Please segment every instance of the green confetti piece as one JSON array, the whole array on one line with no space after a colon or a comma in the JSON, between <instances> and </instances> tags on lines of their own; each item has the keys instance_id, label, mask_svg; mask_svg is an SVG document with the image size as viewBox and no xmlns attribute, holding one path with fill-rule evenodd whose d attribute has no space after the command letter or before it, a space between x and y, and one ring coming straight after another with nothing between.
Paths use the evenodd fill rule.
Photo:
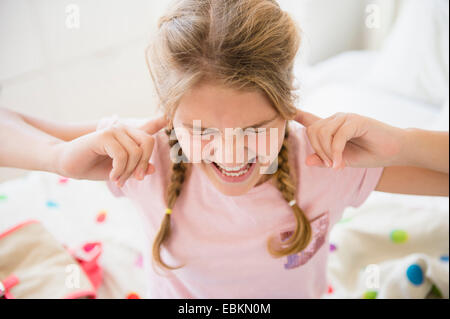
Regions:
<instances>
[{"instance_id":1,"label":"green confetti piece","mask_svg":"<svg viewBox=\"0 0 450 319\"><path fill-rule=\"evenodd\" d=\"M340 224L349 222L352 218L350 217L346 217L348 218L343 218L337 222Z\"/></svg>"},{"instance_id":2,"label":"green confetti piece","mask_svg":"<svg viewBox=\"0 0 450 319\"><path fill-rule=\"evenodd\" d=\"M442 293L437 286L433 284L433 285L429 294L428 298L440 298L442 299L443 297Z\"/></svg>"},{"instance_id":3,"label":"green confetti piece","mask_svg":"<svg viewBox=\"0 0 450 319\"><path fill-rule=\"evenodd\" d=\"M376 299L377 297L377 291L366 291L363 296L363 299Z\"/></svg>"},{"instance_id":4,"label":"green confetti piece","mask_svg":"<svg viewBox=\"0 0 450 319\"><path fill-rule=\"evenodd\" d=\"M408 235L406 231L400 230L396 229L398 230L393 230L390 235L391 240L395 243L403 243L407 241L408 237Z\"/></svg>"},{"instance_id":5,"label":"green confetti piece","mask_svg":"<svg viewBox=\"0 0 450 319\"><path fill-rule=\"evenodd\" d=\"M2 201L6 201L7 200L7 196L3 194L0 194L0 203Z\"/></svg>"}]
</instances>

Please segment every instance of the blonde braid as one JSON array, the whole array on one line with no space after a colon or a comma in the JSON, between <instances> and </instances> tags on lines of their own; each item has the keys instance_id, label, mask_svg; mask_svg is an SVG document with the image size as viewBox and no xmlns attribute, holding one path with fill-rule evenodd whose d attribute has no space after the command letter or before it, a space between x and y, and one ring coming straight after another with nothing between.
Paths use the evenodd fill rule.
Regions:
<instances>
[{"instance_id":1,"label":"blonde braid","mask_svg":"<svg viewBox=\"0 0 450 319\"><path fill-rule=\"evenodd\" d=\"M305 249L311 240L312 234L310 223L306 216L300 207L295 203L292 207L293 212L297 222L297 226L294 233L290 238L283 242L283 245L291 244L288 247L277 250L273 250L270 239L267 246L271 255L275 257L281 257L299 252ZM276 178L277 186L283 197L288 203L295 201L296 187L291 177L288 159L288 135L289 137L288 127L286 127L285 136L282 147L278 156L278 171L274 174Z\"/></svg>"},{"instance_id":2,"label":"blonde braid","mask_svg":"<svg viewBox=\"0 0 450 319\"><path fill-rule=\"evenodd\" d=\"M171 170L171 175L167 191L167 209L173 209L176 200L181 192L183 182L184 184L186 169L187 169L186 164L181 161L180 160L177 164L174 160ZM166 213L164 217L161 225L159 231L156 236L153 245L153 252L152 252L154 261L156 261L157 265L163 268L174 270L183 267L183 265L176 267L172 267L163 262L160 254L161 246L170 235L170 230L171 226L170 219L171 214ZM178 140L170 139L170 130L166 129L166 133L169 137L169 144L171 148L178 143Z\"/></svg>"}]
</instances>

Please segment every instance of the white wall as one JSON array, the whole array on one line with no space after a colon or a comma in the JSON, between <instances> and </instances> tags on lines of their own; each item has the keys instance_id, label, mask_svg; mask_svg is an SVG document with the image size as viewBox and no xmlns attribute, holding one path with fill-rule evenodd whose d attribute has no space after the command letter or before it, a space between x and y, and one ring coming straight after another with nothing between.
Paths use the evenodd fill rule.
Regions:
<instances>
[{"instance_id":1,"label":"white wall","mask_svg":"<svg viewBox=\"0 0 450 319\"><path fill-rule=\"evenodd\" d=\"M164 7L164 2L140 0L127 1L121 0L71 0L0 0L0 42L2 46L0 53L0 80L4 80L30 71L62 65L72 59L89 56L95 53L126 44L135 39L140 38L148 34L157 17ZM71 16L79 15L79 28L70 28Z\"/></svg>"},{"instance_id":2,"label":"white wall","mask_svg":"<svg viewBox=\"0 0 450 319\"><path fill-rule=\"evenodd\" d=\"M311 0L279 0L280 5L292 15L299 25L302 30L303 36L300 56L303 62L307 64L313 64L346 50L363 49L363 23L363 17L364 1L358 0L323 0L319 1Z\"/></svg>"}]
</instances>

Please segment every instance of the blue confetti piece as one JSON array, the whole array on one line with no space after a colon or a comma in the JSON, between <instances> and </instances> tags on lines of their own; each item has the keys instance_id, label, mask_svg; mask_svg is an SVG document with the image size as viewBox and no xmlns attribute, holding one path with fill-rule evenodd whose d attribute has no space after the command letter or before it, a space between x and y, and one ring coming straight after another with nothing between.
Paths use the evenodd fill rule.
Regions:
<instances>
[{"instance_id":1,"label":"blue confetti piece","mask_svg":"<svg viewBox=\"0 0 450 319\"><path fill-rule=\"evenodd\" d=\"M409 266L406 272L407 277L411 283L415 285L419 285L423 283L423 272L420 266L416 264L413 264Z\"/></svg>"},{"instance_id":2,"label":"blue confetti piece","mask_svg":"<svg viewBox=\"0 0 450 319\"><path fill-rule=\"evenodd\" d=\"M447 255L442 255L441 257L440 255L440 260L444 262L448 262L449 260L449 256Z\"/></svg>"},{"instance_id":3,"label":"blue confetti piece","mask_svg":"<svg viewBox=\"0 0 450 319\"><path fill-rule=\"evenodd\" d=\"M49 200L46 202L47 207L52 208L57 208L59 206L56 202Z\"/></svg>"}]
</instances>

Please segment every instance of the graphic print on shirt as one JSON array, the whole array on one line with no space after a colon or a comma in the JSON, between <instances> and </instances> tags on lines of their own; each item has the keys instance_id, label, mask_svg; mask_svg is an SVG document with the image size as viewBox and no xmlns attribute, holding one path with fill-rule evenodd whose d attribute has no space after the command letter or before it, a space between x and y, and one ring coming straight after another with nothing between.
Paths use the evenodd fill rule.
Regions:
<instances>
[{"instance_id":1,"label":"graphic print on shirt","mask_svg":"<svg viewBox=\"0 0 450 319\"><path fill-rule=\"evenodd\" d=\"M329 224L329 213L330 212L326 211L311 222L312 236L311 242L309 244L304 250L299 253L293 254L287 256L287 262L284 264L284 268L287 270L295 268L303 265L308 262L323 245L325 242ZM281 240L282 242L288 239L294 233L294 229L289 231L285 231L280 233Z\"/></svg>"}]
</instances>

